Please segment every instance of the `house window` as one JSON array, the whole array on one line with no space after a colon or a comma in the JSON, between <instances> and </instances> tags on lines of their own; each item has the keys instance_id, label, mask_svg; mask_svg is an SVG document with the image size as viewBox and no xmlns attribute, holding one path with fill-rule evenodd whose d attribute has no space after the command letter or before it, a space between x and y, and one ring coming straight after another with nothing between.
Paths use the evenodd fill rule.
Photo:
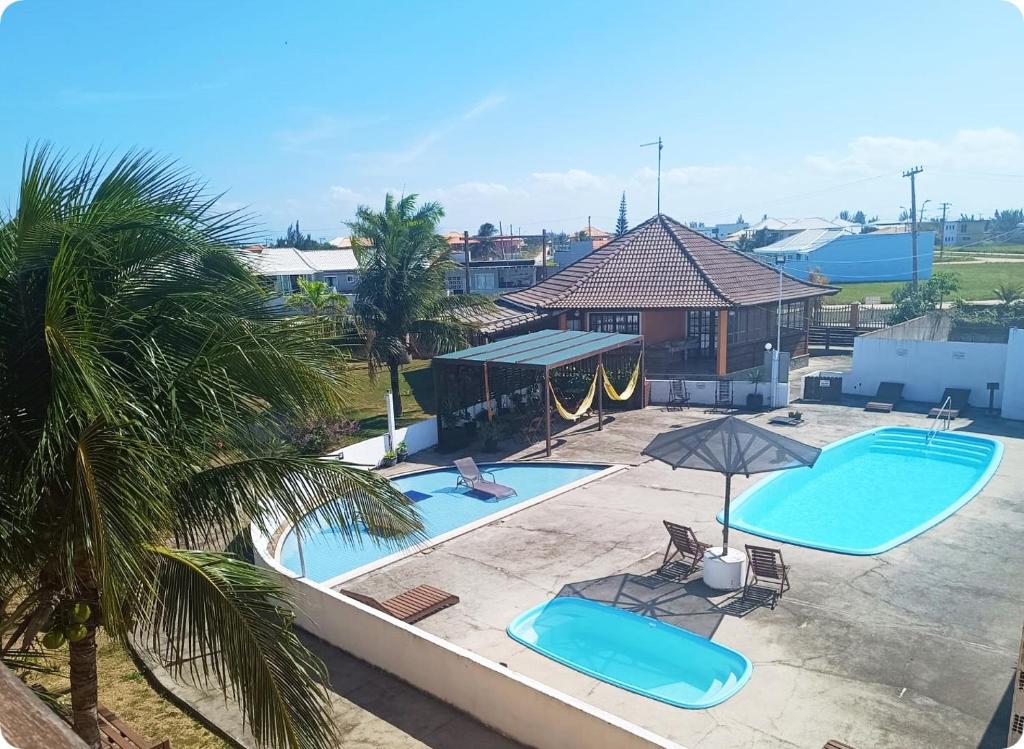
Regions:
<instances>
[{"instance_id":1,"label":"house window","mask_svg":"<svg viewBox=\"0 0 1024 749\"><path fill-rule=\"evenodd\" d=\"M346 282L349 284L353 284L356 282L356 278L354 274L348 274L346 277Z\"/></svg>"},{"instance_id":2,"label":"house window","mask_svg":"<svg viewBox=\"0 0 1024 749\"><path fill-rule=\"evenodd\" d=\"M325 276L324 280L327 286L332 290L336 290L336 276Z\"/></svg>"},{"instance_id":3,"label":"house window","mask_svg":"<svg viewBox=\"0 0 1024 749\"><path fill-rule=\"evenodd\" d=\"M591 332L619 333L639 335L640 329L640 315L637 311L630 313L589 313L589 327Z\"/></svg>"}]
</instances>

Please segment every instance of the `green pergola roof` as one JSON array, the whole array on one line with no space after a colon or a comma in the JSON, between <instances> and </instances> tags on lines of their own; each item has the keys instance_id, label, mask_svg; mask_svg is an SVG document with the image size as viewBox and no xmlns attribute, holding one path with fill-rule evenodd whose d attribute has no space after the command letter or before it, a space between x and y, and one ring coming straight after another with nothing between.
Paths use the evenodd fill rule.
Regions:
<instances>
[{"instance_id":1,"label":"green pergola roof","mask_svg":"<svg viewBox=\"0 0 1024 749\"><path fill-rule=\"evenodd\" d=\"M546 369L561 366L625 346L642 342L643 338L638 335L561 330L542 330L435 357L435 360L453 363L527 367Z\"/></svg>"}]
</instances>

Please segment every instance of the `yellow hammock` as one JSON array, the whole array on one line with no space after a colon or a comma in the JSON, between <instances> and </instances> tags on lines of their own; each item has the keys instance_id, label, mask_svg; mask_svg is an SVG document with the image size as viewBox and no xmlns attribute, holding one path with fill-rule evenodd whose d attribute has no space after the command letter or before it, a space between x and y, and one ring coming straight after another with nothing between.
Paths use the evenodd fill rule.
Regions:
<instances>
[{"instance_id":1,"label":"yellow hammock","mask_svg":"<svg viewBox=\"0 0 1024 749\"><path fill-rule=\"evenodd\" d=\"M638 358L636 365L629 381L626 387L621 394L616 392L613 387L605 369L602 366L604 389L609 398L615 401L627 401L633 394L639 378L640 368L640 359Z\"/></svg>"},{"instance_id":2,"label":"yellow hammock","mask_svg":"<svg viewBox=\"0 0 1024 749\"><path fill-rule=\"evenodd\" d=\"M588 393L575 412L569 412L560 402L550 381L548 382L555 406L560 416L567 421L576 421L588 411L596 394L597 374L596 372Z\"/></svg>"}]
</instances>

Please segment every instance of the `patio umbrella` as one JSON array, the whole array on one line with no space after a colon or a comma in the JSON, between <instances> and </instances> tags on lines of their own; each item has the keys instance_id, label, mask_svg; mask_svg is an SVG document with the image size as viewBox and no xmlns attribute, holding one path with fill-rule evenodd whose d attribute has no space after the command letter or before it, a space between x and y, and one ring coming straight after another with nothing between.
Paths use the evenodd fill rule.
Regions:
<instances>
[{"instance_id":1,"label":"patio umbrella","mask_svg":"<svg viewBox=\"0 0 1024 749\"><path fill-rule=\"evenodd\" d=\"M804 466L813 466L820 454L821 450L732 416L659 434L647 446L641 453L678 468L686 468L718 472L726 476L725 490L723 552L728 553L729 520L732 476L775 471Z\"/></svg>"}]
</instances>

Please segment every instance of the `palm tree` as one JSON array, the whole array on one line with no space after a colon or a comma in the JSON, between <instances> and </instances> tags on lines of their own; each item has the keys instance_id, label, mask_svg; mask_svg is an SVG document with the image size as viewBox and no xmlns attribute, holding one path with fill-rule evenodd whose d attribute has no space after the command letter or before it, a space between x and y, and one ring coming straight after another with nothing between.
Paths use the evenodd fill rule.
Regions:
<instances>
[{"instance_id":1,"label":"palm tree","mask_svg":"<svg viewBox=\"0 0 1024 749\"><path fill-rule=\"evenodd\" d=\"M1024 299L1024 285L1017 282L1002 282L993 292L997 300L1004 306L1008 306L1019 300Z\"/></svg>"},{"instance_id":2,"label":"palm tree","mask_svg":"<svg viewBox=\"0 0 1024 749\"><path fill-rule=\"evenodd\" d=\"M496 247L493 237L497 235L497 230L493 223L485 222L479 228L477 234L479 241L478 250L481 258L486 259L493 257L495 255ZM504 247L501 254L504 258Z\"/></svg>"},{"instance_id":3,"label":"palm tree","mask_svg":"<svg viewBox=\"0 0 1024 749\"><path fill-rule=\"evenodd\" d=\"M322 281L297 278L299 290L288 297L287 303L292 306L297 307L309 313L319 315L332 314L348 306L348 299Z\"/></svg>"},{"instance_id":4,"label":"palm tree","mask_svg":"<svg viewBox=\"0 0 1024 749\"><path fill-rule=\"evenodd\" d=\"M401 416L400 366L411 361L411 347L414 342L426 350L444 352L465 345L468 326L456 316L459 311L489 305L486 300L472 294L448 295L445 283L446 271L459 267L451 260L449 246L436 231L444 210L437 202L428 202L417 208L415 193L397 200L388 192L383 211L375 211L364 205L357 209L355 221L351 222L352 243L360 268L354 312L366 342L365 350L371 376L384 367L388 369L396 416Z\"/></svg>"},{"instance_id":5,"label":"palm tree","mask_svg":"<svg viewBox=\"0 0 1024 749\"><path fill-rule=\"evenodd\" d=\"M284 590L269 575L229 552L205 551L251 522L271 532L282 519L298 523L317 506L324 521L350 532L360 522L381 533L415 533L420 525L411 505L383 479L352 467L282 452L274 439L284 418L336 413L344 398L343 358L314 320L267 307L268 293L235 249L250 234L244 216L216 213L203 185L169 162L133 152L110 165L91 156L75 164L40 147L25 156L17 209L0 220L0 658L10 664L25 663L43 643L68 660L72 725L89 746L98 748L96 630L102 628L114 642L148 648L179 672L218 686L237 701L259 746L310 749L335 746L322 664L297 640Z\"/></svg>"}]
</instances>

